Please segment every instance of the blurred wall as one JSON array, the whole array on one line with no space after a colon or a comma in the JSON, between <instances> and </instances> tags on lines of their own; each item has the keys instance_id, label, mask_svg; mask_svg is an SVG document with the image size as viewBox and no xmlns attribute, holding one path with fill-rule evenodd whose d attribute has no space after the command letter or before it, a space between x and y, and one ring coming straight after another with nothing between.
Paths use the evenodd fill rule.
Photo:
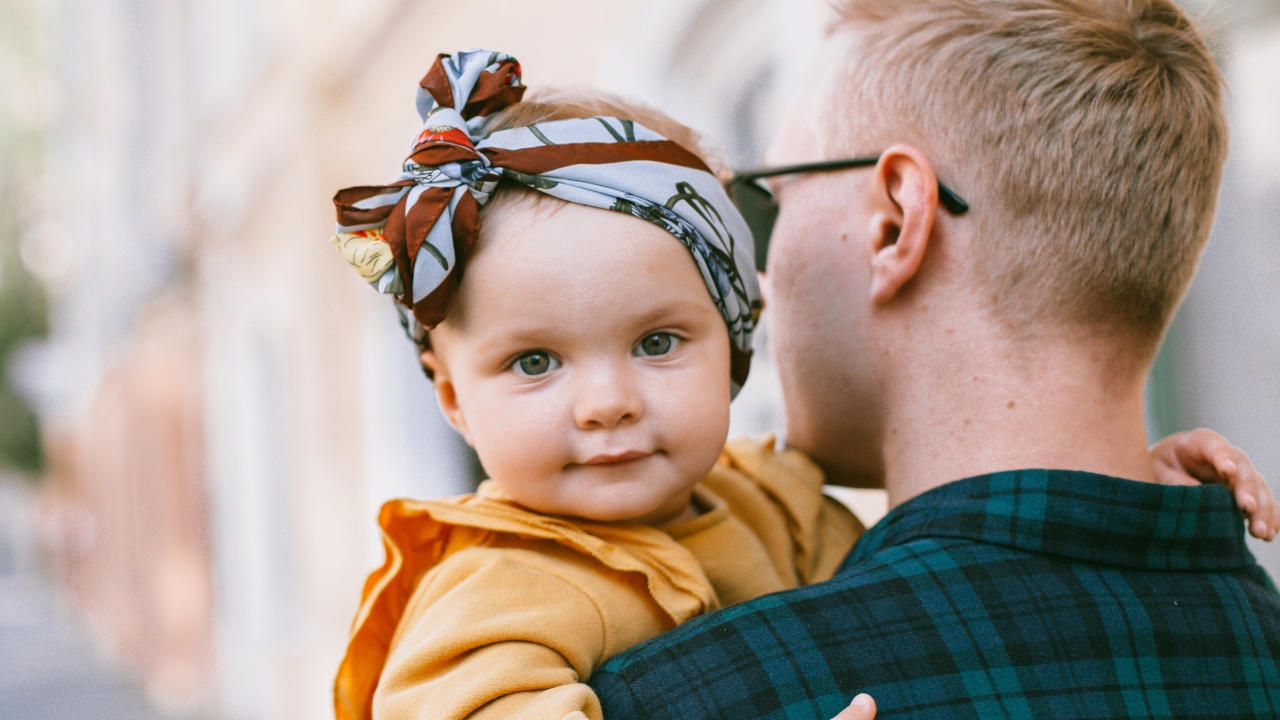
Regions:
<instances>
[{"instance_id":1,"label":"blurred wall","mask_svg":"<svg viewBox=\"0 0 1280 720\"><path fill-rule=\"evenodd\" d=\"M1280 2L1272 0L1219 9L1218 16L1228 25L1222 55L1230 93L1231 148L1214 228L1197 275L1170 336L1164 392L1171 399L1165 430L1207 426L1220 432L1249 453L1257 469L1280 491L1280 70ZM1250 538L1250 547L1273 578L1280 578L1280 545L1262 543Z\"/></svg>"},{"instance_id":2,"label":"blurred wall","mask_svg":"<svg viewBox=\"0 0 1280 720\"><path fill-rule=\"evenodd\" d=\"M419 124L412 93L436 54L479 45L510 52L521 60L528 84L593 84L646 100L725 143L735 165L755 165L820 35L822 0L562 0L556 4L394 0L29 0L41 6L51 48L45 69L60 108L47 123L41 191L33 202L28 241L52 302L51 338L25 347L8 370L39 406L51 459L43 526L67 583L117 653L140 671L156 703L172 713L205 712L232 718L324 717L330 714L329 689L364 575L381 560L374 519L380 502L399 495L427 497L466 490L473 478L468 454L444 422L386 299L370 291L331 248L333 191L348 186L392 179ZM1153 384L1153 429L1209 424L1252 453L1262 471L1280 484L1280 321L1280 262L1274 133L1280 114L1270 74L1280 42L1272 4L1254 2L1222 36L1233 93L1233 152L1215 236ZM751 434L781 427L780 397L767 349L767 318L750 380L733 409L733 433ZM1277 552L1258 551L1278 577Z\"/></svg>"},{"instance_id":3,"label":"blurred wall","mask_svg":"<svg viewBox=\"0 0 1280 720\"><path fill-rule=\"evenodd\" d=\"M140 320L133 346L124 360L106 374L80 426L49 435L51 467L42 489L43 538L58 562L58 575L86 615L102 650L146 679L148 699L162 710L183 714L211 701L209 680L214 669L211 564L204 482L203 398L199 384L190 381L200 373L195 317L179 305L160 305L150 308Z\"/></svg>"}]
</instances>

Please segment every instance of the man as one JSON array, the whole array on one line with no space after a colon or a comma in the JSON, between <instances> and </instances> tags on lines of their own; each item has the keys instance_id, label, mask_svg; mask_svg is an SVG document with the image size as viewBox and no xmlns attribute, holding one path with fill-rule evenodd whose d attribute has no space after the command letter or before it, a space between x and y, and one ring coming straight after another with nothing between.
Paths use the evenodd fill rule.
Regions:
<instances>
[{"instance_id":1,"label":"man","mask_svg":"<svg viewBox=\"0 0 1280 720\"><path fill-rule=\"evenodd\" d=\"M786 397L788 443L812 454L838 484L886 487L894 510L859 542L834 580L707 615L612 660L591 679L609 718L830 718L862 690L873 695L884 717L1251 717L1280 715L1280 596L1245 548L1238 513L1225 488L1156 486L1145 444L1142 387L1160 339L1188 284L1210 228L1227 145L1220 76L1199 29L1170 0L846 0L822 62L831 72L808 89L768 156L777 165L880 154L875 167L780 176L773 185L780 207L768 269L777 358ZM939 179L973 207L967 212L939 187Z\"/></svg>"}]
</instances>

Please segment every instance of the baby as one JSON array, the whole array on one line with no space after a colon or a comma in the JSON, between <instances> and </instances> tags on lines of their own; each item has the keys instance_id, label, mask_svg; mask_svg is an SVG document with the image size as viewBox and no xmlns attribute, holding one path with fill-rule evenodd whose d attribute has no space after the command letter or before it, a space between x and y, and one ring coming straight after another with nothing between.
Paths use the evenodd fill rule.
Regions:
<instances>
[{"instance_id":1,"label":"baby","mask_svg":"<svg viewBox=\"0 0 1280 720\"><path fill-rule=\"evenodd\" d=\"M693 132L658 113L600 94L543 93L523 102L519 63L505 54L476 50L440 57L421 83L417 104L425 122L399 180L389 186L349 188L338 193L340 251L369 282L410 309L404 316L447 419L475 448L489 477L476 494L428 502L392 500L380 512L387 562L369 577L334 691L338 718L601 718L599 703L583 681L612 655L712 609L830 578L864 529L854 514L822 494L822 473L798 451L775 451L772 438L726 443L730 402L750 370L751 338L761 307L750 231L717 180L718 158ZM1251 492L1259 511L1272 509L1241 456L1214 437L1191 436L1161 447L1157 456L1176 479L1188 457L1217 467Z\"/></svg>"}]
</instances>

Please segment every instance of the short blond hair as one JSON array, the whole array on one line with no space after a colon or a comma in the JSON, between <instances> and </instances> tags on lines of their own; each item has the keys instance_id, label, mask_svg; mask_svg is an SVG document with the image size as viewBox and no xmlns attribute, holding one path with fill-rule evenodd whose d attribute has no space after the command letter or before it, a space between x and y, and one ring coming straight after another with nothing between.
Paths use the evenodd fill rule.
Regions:
<instances>
[{"instance_id":1,"label":"short blond hair","mask_svg":"<svg viewBox=\"0 0 1280 720\"><path fill-rule=\"evenodd\" d=\"M1188 286L1211 227L1228 144L1221 75L1199 26L1171 0L836 0L837 31L846 27L855 36L830 99L845 114L871 113L872 122L846 121L835 133L845 150L873 152L884 148L866 146L865 127L893 128L870 142L916 142L935 159L947 182L974 205L975 270L1001 316L1023 326L1061 322L1114 329L1135 336L1153 350Z\"/></svg>"}]
</instances>

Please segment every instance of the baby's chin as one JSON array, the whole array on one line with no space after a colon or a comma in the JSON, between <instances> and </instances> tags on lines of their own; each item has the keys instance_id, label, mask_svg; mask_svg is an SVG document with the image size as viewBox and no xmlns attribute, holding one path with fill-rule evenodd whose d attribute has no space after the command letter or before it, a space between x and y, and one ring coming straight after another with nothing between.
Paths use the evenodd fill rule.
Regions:
<instances>
[{"instance_id":1,"label":"baby's chin","mask_svg":"<svg viewBox=\"0 0 1280 720\"><path fill-rule=\"evenodd\" d=\"M601 503L575 514L579 518L595 522L614 523L660 524L680 513L684 505L673 510L666 507L672 498L661 498L654 502L622 504Z\"/></svg>"},{"instance_id":2,"label":"baby's chin","mask_svg":"<svg viewBox=\"0 0 1280 720\"><path fill-rule=\"evenodd\" d=\"M579 474L571 479L566 479L561 491L553 497L522 500L517 495L516 500L530 510L543 514L565 516L587 521L604 523L621 522L658 524L681 513L697 480L686 482L673 478L666 478L664 482L650 476L612 478L608 477L584 477Z\"/></svg>"}]
</instances>

